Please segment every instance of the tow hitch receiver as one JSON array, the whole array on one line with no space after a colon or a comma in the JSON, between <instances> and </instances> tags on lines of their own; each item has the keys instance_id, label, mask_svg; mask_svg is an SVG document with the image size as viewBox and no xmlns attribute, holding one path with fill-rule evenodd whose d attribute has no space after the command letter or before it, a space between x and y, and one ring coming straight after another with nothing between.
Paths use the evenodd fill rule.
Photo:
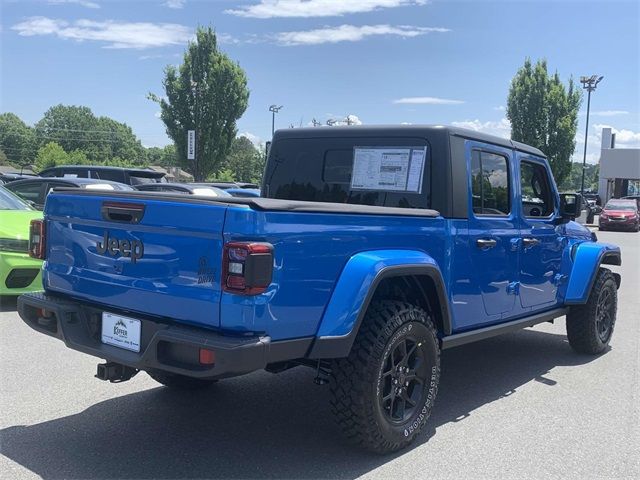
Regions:
<instances>
[{"instance_id":1,"label":"tow hitch receiver","mask_svg":"<svg viewBox=\"0 0 640 480\"><path fill-rule=\"evenodd\" d=\"M138 369L113 362L102 363L97 365L97 373L95 377L101 380L108 381L112 383L120 383L129 380L139 372Z\"/></svg>"}]
</instances>

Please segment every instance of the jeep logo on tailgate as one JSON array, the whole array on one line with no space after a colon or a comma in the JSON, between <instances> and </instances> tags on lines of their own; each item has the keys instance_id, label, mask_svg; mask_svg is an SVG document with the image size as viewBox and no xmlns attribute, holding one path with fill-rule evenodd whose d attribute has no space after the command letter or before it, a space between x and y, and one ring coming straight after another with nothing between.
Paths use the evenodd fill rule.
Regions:
<instances>
[{"instance_id":1,"label":"jeep logo on tailgate","mask_svg":"<svg viewBox=\"0 0 640 480\"><path fill-rule=\"evenodd\" d=\"M144 243L138 240L130 240L124 239L120 240L109 236L109 232L105 230L103 240L96 243L97 251L98 254L103 254L107 253L112 256L119 254L124 257L130 257L133 264L144 255Z\"/></svg>"}]
</instances>

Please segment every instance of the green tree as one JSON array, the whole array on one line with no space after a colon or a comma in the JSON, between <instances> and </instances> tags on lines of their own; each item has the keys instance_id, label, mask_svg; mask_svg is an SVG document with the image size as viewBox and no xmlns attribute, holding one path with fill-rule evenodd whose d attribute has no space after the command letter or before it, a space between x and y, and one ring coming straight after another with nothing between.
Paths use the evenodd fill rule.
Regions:
<instances>
[{"instance_id":1,"label":"green tree","mask_svg":"<svg viewBox=\"0 0 640 480\"><path fill-rule=\"evenodd\" d=\"M18 165L25 166L33 163L36 145L33 129L26 124L16 115L12 113L4 113L0 115L0 148L5 154L9 162Z\"/></svg>"},{"instance_id":2,"label":"green tree","mask_svg":"<svg viewBox=\"0 0 640 480\"><path fill-rule=\"evenodd\" d=\"M232 170L223 168L216 173L207 177L208 181L231 182L238 180Z\"/></svg>"},{"instance_id":3,"label":"green tree","mask_svg":"<svg viewBox=\"0 0 640 480\"><path fill-rule=\"evenodd\" d=\"M84 152L91 163L103 163L115 157L121 158L132 164L143 164L145 159L144 154L144 149L140 141L133 133L130 127L125 124L107 117L96 117L88 107L82 106L74 106L56 105L45 112L43 118L35 124L36 137L40 146L54 140L68 152L78 150Z\"/></svg>"},{"instance_id":4,"label":"green tree","mask_svg":"<svg viewBox=\"0 0 640 480\"><path fill-rule=\"evenodd\" d=\"M69 156L63 148L63 147L55 142L50 142L39 148L36 158L35 165L38 172L54 166L69 163Z\"/></svg>"},{"instance_id":5,"label":"green tree","mask_svg":"<svg viewBox=\"0 0 640 480\"><path fill-rule=\"evenodd\" d=\"M149 98L161 105L161 120L165 123L167 134L175 143L181 165L187 170L193 173L196 181L201 181L221 168L237 132L236 123L247 108L249 93L245 74L239 65L218 49L216 34L211 28L197 28L195 42L190 42L184 55L183 62L179 67L167 66L163 83L166 99L150 93ZM187 160L187 130L196 130L196 162Z\"/></svg>"},{"instance_id":6,"label":"green tree","mask_svg":"<svg viewBox=\"0 0 640 480\"><path fill-rule=\"evenodd\" d=\"M582 175L582 162L573 162L571 165L571 169L569 174L559 186L560 191L573 192L580 191ZM587 162L585 170L585 190L594 192L598 190L599 174L599 165L595 164L588 164Z\"/></svg>"},{"instance_id":7,"label":"green tree","mask_svg":"<svg viewBox=\"0 0 640 480\"><path fill-rule=\"evenodd\" d=\"M158 147L150 147L146 149L146 162L148 165L171 166L176 166L178 162L175 145L169 144L162 148Z\"/></svg>"},{"instance_id":8,"label":"green tree","mask_svg":"<svg viewBox=\"0 0 640 480\"><path fill-rule=\"evenodd\" d=\"M234 173L235 180L243 182L259 182L262 176L264 165L264 155L262 151L254 146L252 142L246 137L242 136L234 139L228 154L222 167Z\"/></svg>"},{"instance_id":9,"label":"green tree","mask_svg":"<svg viewBox=\"0 0 640 480\"><path fill-rule=\"evenodd\" d=\"M523 142L540 149L547 155L556 181L560 184L571 171L571 158L575 149L575 139L577 127L577 118L582 99L582 94L570 77L567 88L561 81L557 72L552 75L548 75L546 60L539 60L534 66L528 58L512 80L508 96L506 114L511 123L511 135L513 140Z\"/></svg>"},{"instance_id":10,"label":"green tree","mask_svg":"<svg viewBox=\"0 0 640 480\"><path fill-rule=\"evenodd\" d=\"M143 165L145 162L144 148L129 126L105 116L97 118L96 126L99 132L97 139L105 141L101 145L103 154L105 154L107 159L112 159L116 157L123 159L134 165Z\"/></svg>"}]
</instances>

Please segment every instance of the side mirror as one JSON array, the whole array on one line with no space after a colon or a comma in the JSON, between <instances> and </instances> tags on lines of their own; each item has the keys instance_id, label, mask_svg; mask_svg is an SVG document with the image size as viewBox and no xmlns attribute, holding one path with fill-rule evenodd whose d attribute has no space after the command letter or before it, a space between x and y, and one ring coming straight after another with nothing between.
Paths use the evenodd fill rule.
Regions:
<instances>
[{"instance_id":1,"label":"side mirror","mask_svg":"<svg viewBox=\"0 0 640 480\"><path fill-rule=\"evenodd\" d=\"M561 193L560 196L560 214L562 219L569 220L575 220L575 218L579 217L582 209L581 200L579 194L565 193Z\"/></svg>"}]
</instances>

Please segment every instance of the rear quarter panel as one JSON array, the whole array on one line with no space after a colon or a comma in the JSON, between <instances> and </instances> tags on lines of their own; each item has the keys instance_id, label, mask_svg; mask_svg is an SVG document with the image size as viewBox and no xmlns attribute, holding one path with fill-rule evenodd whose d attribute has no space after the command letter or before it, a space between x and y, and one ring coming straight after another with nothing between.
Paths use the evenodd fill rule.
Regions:
<instances>
[{"instance_id":1,"label":"rear quarter panel","mask_svg":"<svg viewBox=\"0 0 640 480\"><path fill-rule=\"evenodd\" d=\"M225 225L224 241L265 241L274 245L274 266L273 281L267 292L254 298L222 293L220 317L222 328L240 331L265 331L275 340L316 335L319 325L336 284L349 259L359 252L386 249L414 250L426 252L440 265L444 264L450 245L450 238L447 234L447 220L440 218L286 212L260 212L229 208Z\"/></svg>"}]
</instances>

